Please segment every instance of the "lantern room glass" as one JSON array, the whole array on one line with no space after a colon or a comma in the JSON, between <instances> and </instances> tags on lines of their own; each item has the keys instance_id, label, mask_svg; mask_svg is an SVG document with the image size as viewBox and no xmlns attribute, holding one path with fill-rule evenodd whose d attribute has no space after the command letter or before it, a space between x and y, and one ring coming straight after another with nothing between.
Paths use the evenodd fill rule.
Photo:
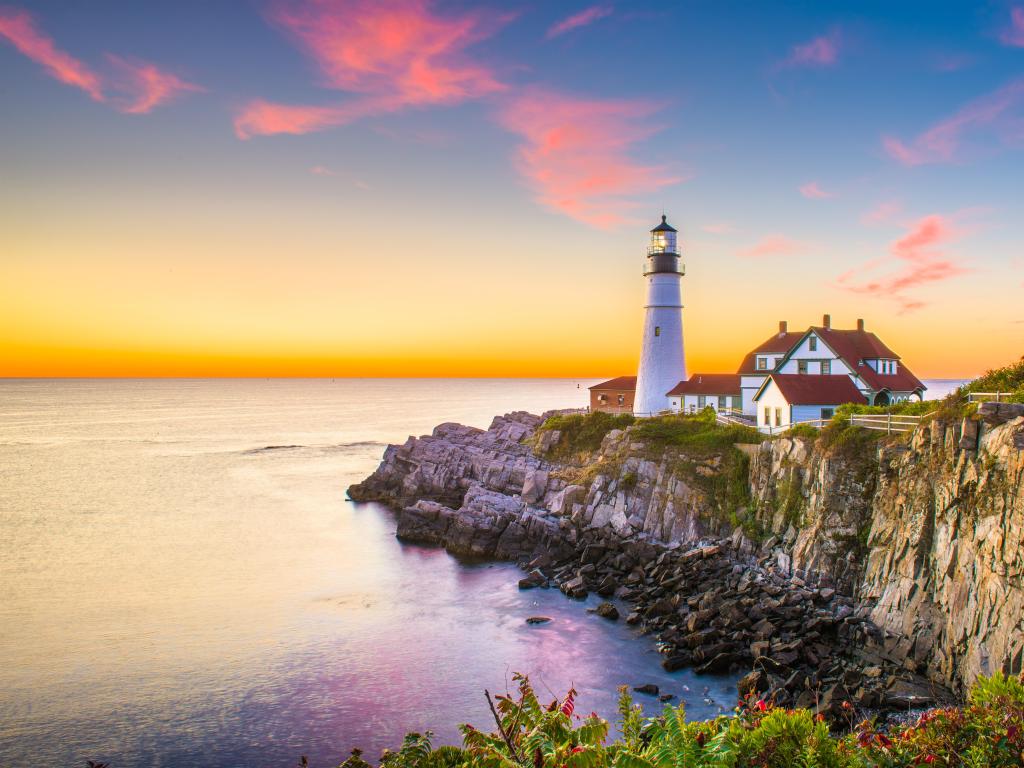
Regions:
<instances>
[{"instance_id":1,"label":"lantern room glass","mask_svg":"<svg viewBox=\"0 0 1024 768\"><path fill-rule=\"evenodd\" d=\"M662 230L660 231L652 231L648 252L649 254L662 253L678 253L677 246L677 232Z\"/></svg>"}]
</instances>

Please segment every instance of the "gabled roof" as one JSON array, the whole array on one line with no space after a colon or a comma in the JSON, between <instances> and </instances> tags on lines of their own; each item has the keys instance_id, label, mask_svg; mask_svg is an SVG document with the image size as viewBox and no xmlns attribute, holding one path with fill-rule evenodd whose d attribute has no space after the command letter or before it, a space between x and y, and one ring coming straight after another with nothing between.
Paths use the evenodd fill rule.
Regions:
<instances>
[{"instance_id":1,"label":"gabled roof","mask_svg":"<svg viewBox=\"0 0 1024 768\"><path fill-rule=\"evenodd\" d=\"M635 391L637 378L636 376L621 376L589 387L590 390L602 390L606 389L611 390Z\"/></svg>"},{"instance_id":2,"label":"gabled roof","mask_svg":"<svg viewBox=\"0 0 1024 768\"><path fill-rule=\"evenodd\" d=\"M847 374L828 375L786 374L771 373L752 399L758 400L770 383L774 382L788 403L792 405L839 405L850 402L867 403L866 399Z\"/></svg>"},{"instance_id":3,"label":"gabled roof","mask_svg":"<svg viewBox=\"0 0 1024 768\"><path fill-rule=\"evenodd\" d=\"M756 366L756 356L765 354L783 356L794 348L804 334L795 332L780 332L773 335L745 356L737 373L742 374L764 374L773 369L771 368L758 370Z\"/></svg>"},{"instance_id":4,"label":"gabled roof","mask_svg":"<svg viewBox=\"0 0 1024 768\"><path fill-rule=\"evenodd\" d=\"M666 394L667 396L682 395L728 395L741 396L740 374L694 374L689 380L680 382Z\"/></svg>"},{"instance_id":5,"label":"gabled roof","mask_svg":"<svg viewBox=\"0 0 1024 768\"><path fill-rule=\"evenodd\" d=\"M874 333L858 330L844 330L812 326L807 333L812 332L825 342L871 389L877 392L886 389L892 392L912 392L926 389L922 382L904 365L900 362L897 374L881 374L862 361L870 359L881 359L900 360L899 356L886 346Z\"/></svg>"}]
</instances>

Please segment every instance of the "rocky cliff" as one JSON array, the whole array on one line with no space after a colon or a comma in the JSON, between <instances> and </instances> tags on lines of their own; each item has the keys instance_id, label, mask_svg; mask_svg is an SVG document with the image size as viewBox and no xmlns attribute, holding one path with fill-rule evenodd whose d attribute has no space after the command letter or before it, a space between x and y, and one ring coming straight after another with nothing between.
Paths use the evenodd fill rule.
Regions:
<instances>
[{"instance_id":1,"label":"rocky cliff","mask_svg":"<svg viewBox=\"0 0 1024 768\"><path fill-rule=\"evenodd\" d=\"M906 439L825 441L798 437L706 450L652 442L641 427L610 431L585 461L551 461L562 435L540 427L544 418L518 412L495 419L488 431L443 424L431 435L388 448L377 472L349 490L354 500L380 500L400 509L398 536L438 544L457 554L519 560L528 570L523 587L557 585L571 597L594 591L626 599L635 606L629 620L659 635L667 666L693 665L702 670L751 669L742 688L771 692L779 701L835 708L847 699L864 706L921 702L941 692L934 686L962 689L982 671L1020 670L1024 645L1021 533L1024 528L1024 407L986 406L981 420L954 424L931 421Z\"/></svg>"}]
</instances>

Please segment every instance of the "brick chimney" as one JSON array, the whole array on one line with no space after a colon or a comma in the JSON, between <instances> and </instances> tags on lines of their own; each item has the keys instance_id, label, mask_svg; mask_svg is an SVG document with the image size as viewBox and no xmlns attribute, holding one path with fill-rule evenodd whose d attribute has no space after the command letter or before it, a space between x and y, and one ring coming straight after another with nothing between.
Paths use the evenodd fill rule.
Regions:
<instances>
[{"instance_id":1,"label":"brick chimney","mask_svg":"<svg viewBox=\"0 0 1024 768\"><path fill-rule=\"evenodd\" d=\"M865 331L865 321L862 319L858 319L857 322L857 330L861 332Z\"/></svg>"},{"instance_id":2,"label":"brick chimney","mask_svg":"<svg viewBox=\"0 0 1024 768\"><path fill-rule=\"evenodd\" d=\"M779 323L779 334L782 335L788 333L788 324L786 320L780 320Z\"/></svg>"},{"instance_id":3,"label":"brick chimney","mask_svg":"<svg viewBox=\"0 0 1024 768\"><path fill-rule=\"evenodd\" d=\"M824 328L829 329L831 328L831 318L830 314L824 314L822 323Z\"/></svg>"}]
</instances>

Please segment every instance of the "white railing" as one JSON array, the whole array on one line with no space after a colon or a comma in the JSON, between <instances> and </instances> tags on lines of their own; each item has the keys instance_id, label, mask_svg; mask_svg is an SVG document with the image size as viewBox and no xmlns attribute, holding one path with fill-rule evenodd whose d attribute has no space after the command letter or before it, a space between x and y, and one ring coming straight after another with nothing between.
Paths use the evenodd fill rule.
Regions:
<instances>
[{"instance_id":1,"label":"white railing","mask_svg":"<svg viewBox=\"0 0 1024 768\"><path fill-rule=\"evenodd\" d=\"M884 431L888 434L895 432L908 432L916 428L925 417L931 414L919 415L907 415L891 414L854 414L849 417L851 425L873 430Z\"/></svg>"},{"instance_id":2,"label":"white railing","mask_svg":"<svg viewBox=\"0 0 1024 768\"><path fill-rule=\"evenodd\" d=\"M1010 392L972 392L968 394L968 403L993 402L1002 402L1014 394Z\"/></svg>"}]
</instances>

